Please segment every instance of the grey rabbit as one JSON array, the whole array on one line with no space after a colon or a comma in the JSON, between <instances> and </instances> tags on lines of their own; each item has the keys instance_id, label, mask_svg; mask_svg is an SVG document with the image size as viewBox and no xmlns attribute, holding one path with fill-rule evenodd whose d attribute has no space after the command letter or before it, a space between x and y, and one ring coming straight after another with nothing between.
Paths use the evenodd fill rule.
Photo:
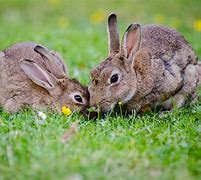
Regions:
<instances>
[{"instance_id":1,"label":"grey rabbit","mask_svg":"<svg viewBox=\"0 0 201 180\"><path fill-rule=\"evenodd\" d=\"M127 30L125 31L121 45L119 41L119 35L117 25L117 19L115 14L111 14L108 18L109 53L108 57L91 71L91 82L89 86L90 100L90 106L98 108L103 112L106 112L118 106L118 103L122 104L122 108L129 112L135 111L140 112L150 111L154 106L159 105L166 110L171 110L176 105L179 107L184 105L188 101L195 102L197 98L197 88L199 81L199 75L201 78L201 66L197 64L198 58L190 45L181 34L167 27L159 25L146 25L142 26L138 23L134 23L128 26Z\"/></svg>"},{"instance_id":2,"label":"grey rabbit","mask_svg":"<svg viewBox=\"0 0 201 180\"><path fill-rule=\"evenodd\" d=\"M87 88L74 79L70 79L67 75L67 69L59 53L50 51L46 48L36 43L32 42L23 42L12 45L0 53L0 105L4 108L9 112L13 113L18 111L24 107L30 107L35 109L42 108L49 108L56 111L61 111L62 106L67 106L73 111L84 111L89 105L89 94Z\"/></svg>"}]
</instances>

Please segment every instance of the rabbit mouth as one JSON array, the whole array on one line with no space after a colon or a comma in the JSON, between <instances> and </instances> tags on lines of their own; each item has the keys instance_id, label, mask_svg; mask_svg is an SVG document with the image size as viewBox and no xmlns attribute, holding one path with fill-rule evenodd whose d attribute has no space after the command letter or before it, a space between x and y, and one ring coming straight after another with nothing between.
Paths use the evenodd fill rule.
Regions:
<instances>
[{"instance_id":1,"label":"rabbit mouth","mask_svg":"<svg viewBox=\"0 0 201 180\"><path fill-rule=\"evenodd\" d=\"M114 113L115 113L115 114L124 112L125 108L124 109L124 104L117 102L115 103L114 103L111 105L107 107L105 111L103 109L102 112L103 114Z\"/></svg>"},{"instance_id":2,"label":"rabbit mouth","mask_svg":"<svg viewBox=\"0 0 201 180\"><path fill-rule=\"evenodd\" d=\"M91 120L96 120L100 118L101 118L105 119L109 114L109 116L113 115L115 116L120 114L122 115L126 115L127 113L125 109L124 105L121 105L120 107L119 103L115 103L117 104L113 105L113 107L106 111L96 111L88 112L86 113L85 111L85 115L87 115L88 119Z\"/></svg>"},{"instance_id":3,"label":"rabbit mouth","mask_svg":"<svg viewBox=\"0 0 201 180\"><path fill-rule=\"evenodd\" d=\"M108 102L107 99L104 99L104 101L101 101L99 104L99 106L92 106L92 112L91 110L87 112L84 113L90 118L88 119L97 119L99 117L103 117L103 118L107 116L109 113L109 115L114 114L123 114L125 111L124 105L121 103L120 105L119 101L115 102L114 101L111 105L109 100Z\"/></svg>"},{"instance_id":4,"label":"rabbit mouth","mask_svg":"<svg viewBox=\"0 0 201 180\"><path fill-rule=\"evenodd\" d=\"M101 114L103 118L107 117L108 115L111 116L126 115L127 115L127 112L124 106L125 105L119 105L119 103L117 103L112 107L114 108L112 108L107 111L101 113L103 114Z\"/></svg>"}]
</instances>

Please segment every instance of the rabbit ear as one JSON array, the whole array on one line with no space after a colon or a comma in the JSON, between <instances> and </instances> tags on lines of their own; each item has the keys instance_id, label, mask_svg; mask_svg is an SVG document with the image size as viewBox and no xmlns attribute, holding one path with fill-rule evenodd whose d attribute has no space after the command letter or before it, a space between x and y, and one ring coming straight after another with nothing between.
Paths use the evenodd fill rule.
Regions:
<instances>
[{"instance_id":1,"label":"rabbit ear","mask_svg":"<svg viewBox=\"0 0 201 180\"><path fill-rule=\"evenodd\" d=\"M127 29L124 35L121 49L121 53L130 60L133 60L133 57L138 50L139 50L141 43L141 26L138 24L131 24Z\"/></svg>"},{"instance_id":2,"label":"rabbit ear","mask_svg":"<svg viewBox=\"0 0 201 180\"><path fill-rule=\"evenodd\" d=\"M59 62L58 58L50 53L47 49L41 46L37 45L34 49L34 51L35 51L40 54L45 61L45 65L50 72L56 76L65 76L66 69L67 68L63 67L63 63Z\"/></svg>"},{"instance_id":3,"label":"rabbit ear","mask_svg":"<svg viewBox=\"0 0 201 180\"><path fill-rule=\"evenodd\" d=\"M46 71L41 67L33 61L27 59L20 61L20 66L26 75L36 84L44 88L49 92L53 90L57 84L57 79L53 75Z\"/></svg>"},{"instance_id":4,"label":"rabbit ear","mask_svg":"<svg viewBox=\"0 0 201 180\"><path fill-rule=\"evenodd\" d=\"M51 50L50 52L55 58L55 59L60 67L62 68L66 75L67 73L68 75L68 69L66 65L65 64L62 59L63 59L60 53L59 53L55 51Z\"/></svg>"},{"instance_id":5,"label":"rabbit ear","mask_svg":"<svg viewBox=\"0 0 201 180\"><path fill-rule=\"evenodd\" d=\"M108 18L108 37L109 51L110 55L113 55L119 52L120 48L119 35L117 24L117 19L116 14L112 13L114 14L110 14L110 16Z\"/></svg>"}]
</instances>

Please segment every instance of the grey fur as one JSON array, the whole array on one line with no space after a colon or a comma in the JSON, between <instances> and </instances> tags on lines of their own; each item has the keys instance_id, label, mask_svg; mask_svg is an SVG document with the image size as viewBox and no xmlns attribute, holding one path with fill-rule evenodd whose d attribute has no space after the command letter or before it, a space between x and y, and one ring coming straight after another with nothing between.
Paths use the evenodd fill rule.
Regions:
<instances>
[{"instance_id":1,"label":"grey fur","mask_svg":"<svg viewBox=\"0 0 201 180\"><path fill-rule=\"evenodd\" d=\"M118 102L122 102L124 108L128 111L136 110L137 111L150 111L156 104L160 104L165 108L171 110L173 107L174 103L179 107L184 105L189 100L195 101L197 88L199 79L197 60L198 59L192 48L182 35L174 30L164 26L158 25L149 25L141 26L137 24L130 25L125 33L120 51L115 54L110 56L91 71L91 83L89 87L90 97L90 106L98 106L103 111L107 111L113 108ZM117 72L120 78L119 82L113 84L109 82L112 72ZM132 47L131 51L130 51L128 47ZM133 49L138 46L137 50ZM140 46L138 47L139 42Z\"/></svg>"},{"instance_id":2,"label":"grey fur","mask_svg":"<svg viewBox=\"0 0 201 180\"><path fill-rule=\"evenodd\" d=\"M35 43L31 42L24 42L15 44L1 52L0 53L0 106L2 106L8 111L12 113L18 111L22 108L27 106L34 108L50 108L54 110L60 111L63 105L67 106L73 110L84 110L88 105L89 95L86 87L82 86L79 82L68 78L66 74L67 69L60 55L55 52L51 52L44 47ZM32 74L29 68L32 68L32 64L36 67L41 69L42 74L46 74L49 79L53 78L53 84L51 90L43 86L38 83L37 78L32 79ZM76 92L80 94L84 100L82 104L77 103L72 99L71 94Z\"/></svg>"}]
</instances>

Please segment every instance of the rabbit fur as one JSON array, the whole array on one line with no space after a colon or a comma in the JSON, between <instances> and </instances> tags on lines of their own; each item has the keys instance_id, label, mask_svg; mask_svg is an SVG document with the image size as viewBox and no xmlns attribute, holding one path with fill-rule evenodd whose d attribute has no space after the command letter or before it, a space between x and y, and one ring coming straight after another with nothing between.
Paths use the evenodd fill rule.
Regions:
<instances>
[{"instance_id":1,"label":"rabbit fur","mask_svg":"<svg viewBox=\"0 0 201 180\"><path fill-rule=\"evenodd\" d=\"M89 86L90 100L90 106L98 108L101 112L106 112L118 106L119 101L122 105L122 108L128 112L132 112L133 110L142 112L149 111L154 107L158 105L167 110L171 110L176 105L179 107L184 105L189 99L192 103L196 100L197 96L196 90L199 82L199 74L198 69L201 70L201 66L196 65L198 58L192 48L182 35L174 30L164 26L158 25L148 25L142 26L136 22L132 24L127 28L120 46L117 24L117 19L115 14L111 14L108 18L109 53L108 59L106 59L91 71L91 82Z\"/></svg>"},{"instance_id":2,"label":"rabbit fur","mask_svg":"<svg viewBox=\"0 0 201 180\"><path fill-rule=\"evenodd\" d=\"M66 72L67 74L67 69L59 53L55 52L51 52L44 47L33 42L21 42L23 43L18 43L11 46L0 53L0 105L8 111L12 113L17 111L24 107L39 108L49 108L53 110L60 111L62 106L66 106L73 110L77 110L81 111L85 110L88 106L89 96L87 88L79 83L77 80L68 78ZM76 101L75 96L77 95L81 97L82 102Z\"/></svg>"}]
</instances>

